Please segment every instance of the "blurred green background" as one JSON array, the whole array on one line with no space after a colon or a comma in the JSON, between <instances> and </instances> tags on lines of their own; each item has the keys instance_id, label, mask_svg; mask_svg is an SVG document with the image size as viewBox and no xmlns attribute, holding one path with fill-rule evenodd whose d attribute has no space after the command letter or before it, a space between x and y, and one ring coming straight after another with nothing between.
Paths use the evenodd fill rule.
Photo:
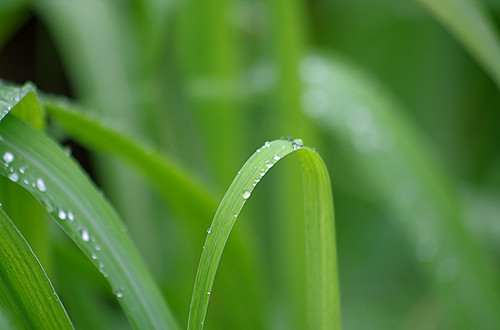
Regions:
<instances>
[{"instance_id":1,"label":"blurred green background","mask_svg":"<svg viewBox=\"0 0 500 330\"><path fill-rule=\"evenodd\" d=\"M496 74L460 41L416 1L274 0L215 0L37 1L1 0L0 5L0 78L19 83L32 80L41 91L69 96L124 131L159 148L208 185L218 201L246 159L266 141L288 136L301 137L309 148L314 146L329 166L335 202L343 329L494 329L500 326L500 96ZM301 329L304 325L304 252L300 172L296 161L288 161L271 172L254 194L236 228L238 238L230 238L217 276L205 326L209 329ZM105 155L92 153L68 138L59 127L50 124L49 133L73 150L73 154L116 206L181 325L186 324L193 281L206 232L191 228L145 181L125 165ZM106 284L78 250L54 226L51 277L77 329L120 329L129 326ZM497 32L500 21L500 1L478 1ZM211 218L198 220L202 229L210 227ZM202 211L214 215L216 209Z\"/></svg>"}]
</instances>

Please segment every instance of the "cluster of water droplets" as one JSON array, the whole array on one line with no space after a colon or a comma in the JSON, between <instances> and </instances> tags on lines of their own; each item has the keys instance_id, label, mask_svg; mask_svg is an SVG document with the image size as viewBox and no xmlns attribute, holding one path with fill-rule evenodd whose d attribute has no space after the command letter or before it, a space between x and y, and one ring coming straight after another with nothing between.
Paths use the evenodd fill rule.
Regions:
<instances>
[{"instance_id":1,"label":"cluster of water droplets","mask_svg":"<svg viewBox=\"0 0 500 330\"><path fill-rule=\"evenodd\" d=\"M23 162L22 157L17 157L12 151L5 151L1 156L0 161L2 170L7 172L7 176L11 181L19 184L34 193L48 213L52 214L57 219L66 226L74 226L75 230L71 231L78 233L78 238L86 244L90 244L91 258L98 263L99 269L102 274L107 277L104 265L98 261L101 248L96 242L95 238L86 227L79 224L73 211L59 204L50 192L50 187L44 179Z\"/></svg>"},{"instance_id":2,"label":"cluster of water droplets","mask_svg":"<svg viewBox=\"0 0 500 330\"><path fill-rule=\"evenodd\" d=\"M245 200L250 199L252 191L256 184L260 182L261 178L264 177L268 170L273 167L276 162L280 160L282 156L278 153L275 153L271 159L265 161L263 166L258 170L251 187L244 189L241 194L241 197ZM293 150L303 148L304 144L301 139L294 139L290 137L285 138L291 143ZM266 141L263 146L257 149L256 152L259 153L266 149L271 147L271 142ZM208 228L206 233L210 236L212 232L212 228ZM211 294L211 289L206 292L209 297ZM238 218L238 213L234 213L234 218ZM202 248L205 249L206 246L206 241ZM242 171L238 171L238 175L240 175ZM283 146L283 151L285 151L285 146ZM286 140L283 137L282 140ZM190 310L192 307L190 304Z\"/></svg>"}]
</instances>

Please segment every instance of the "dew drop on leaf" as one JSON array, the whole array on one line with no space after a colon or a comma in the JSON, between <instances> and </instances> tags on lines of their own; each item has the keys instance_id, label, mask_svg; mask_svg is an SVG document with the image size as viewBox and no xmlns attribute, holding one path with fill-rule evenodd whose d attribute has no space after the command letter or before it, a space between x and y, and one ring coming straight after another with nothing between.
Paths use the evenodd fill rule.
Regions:
<instances>
[{"instance_id":1,"label":"dew drop on leaf","mask_svg":"<svg viewBox=\"0 0 500 330\"><path fill-rule=\"evenodd\" d=\"M292 145L294 150L302 148L304 145L303 141L300 139L296 139L292 141Z\"/></svg>"},{"instance_id":2,"label":"dew drop on leaf","mask_svg":"<svg viewBox=\"0 0 500 330\"><path fill-rule=\"evenodd\" d=\"M10 163L14 160L14 156L11 152L7 151L8 152L5 152L3 156L3 161L4 159L5 163L9 164Z\"/></svg>"},{"instance_id":3,"label":"dew drop on leaf","mask_svg":"<svg viewBox=\"0 0 500 330\"><path fill-rule=\"evenodd\" d=\"M83 229L82 231L81 229L81 237L84 242L88 242L90 240L90 236L88 231L87 229Z\"/></svg>"},{"instance_id":4,"label":"dew drop on leaf","mask_svg":"<svg viewBox=\"0 0 500 330\"><path fill-rule=\"evenodd\" d=\"M64 220L66 219L67 215L65 211L61 208L58 208L57 214L59 218L59 219Z\"/></svg>"},{"instance_id":5,"label":"dew drop on leaf","mask_svg":"<svg viewBox=\"0 0 500 330\"><path fill-rule=\"evenodd\" d=\"M45 192L47 189L44 181L42 180L44 179L38 178L36 181L36 185L38 189L42 192Z\"/></svg>"},{"instance_id":6,"label":"dew drop on leaf","mask_svg":"<svg viewBox=\"0 0 500 330\"><path fill-rule=\"evenodd\" d=\"M248 199L251 195L251 192L248 190L244 190L242 196L244 199Z\"/></svg>"},{"instance_id":7,"label":"dew drop on leaf","mask_svg":"<svg viewBox=\"0 0 500 330\"><path fill-rule=\"evenodd\" d=\"M19 176L18 173L15 172L10 174L9 173L8 177L11 181L16 182L19 180Z\"/></svg>"}]
</instances>

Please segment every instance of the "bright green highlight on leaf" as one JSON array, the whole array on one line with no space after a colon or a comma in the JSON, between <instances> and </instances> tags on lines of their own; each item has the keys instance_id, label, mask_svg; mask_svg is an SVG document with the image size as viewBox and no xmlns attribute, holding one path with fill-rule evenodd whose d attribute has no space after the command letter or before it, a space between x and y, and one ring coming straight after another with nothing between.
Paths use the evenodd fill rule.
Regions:
<instances>
[{"instance_id":1,"label":"bright green highlight on leaf","mask_svg":"<svg viewBox=\"0 0 500 330\"><path fill-rule=\"evenodd\" d=\"M196 277L188 325L188 329L201 329L203 326L216 272L223 250L232 228L245 202L250 198L254 188L271 168L280 160L294 151L299 153L303 170L305 204L306 202L306 221L307 267L306 271L307 285L307 321L308 329L340 329L340 309L337 274L333 206L329 177L323 162L316 152L304 147L300 138L292 141L280 140L264 143L244 165L232 183L220 204L211 226L207 231L208 235L204 246Z\"/></svg>"}]
</instances>

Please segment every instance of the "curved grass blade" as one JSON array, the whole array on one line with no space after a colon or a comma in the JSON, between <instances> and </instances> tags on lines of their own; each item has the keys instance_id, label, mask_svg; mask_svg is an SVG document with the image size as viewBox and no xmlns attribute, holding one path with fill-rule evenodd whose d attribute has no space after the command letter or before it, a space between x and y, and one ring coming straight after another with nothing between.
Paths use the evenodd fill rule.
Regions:
<instances>
[{"instance_id":1,"label":"curved grass blade","mask_svg":"<svg viewBox=\"0 0 500 330\"><path fill-rule=\"evenodd\" d=\"M36 329L74 329L58 296L38 260L25 240L3 210L0 208L0 284L0 290L6 289L2 296L8 295L11 303L9 307L10 313L18 314L11 318L11 323L15 320L23 324L16 323L21 328L26 327Z\"/></svg>"},{"instance_id":2,"label":"curved grass blade","mask_svg":"<svg viewBox=\"0 0 500 330\"><path fill-rule=\"evenodd\" d=\"M253 155L245 164L232 183L220 204L208 233L201 257L196 277L188 323L188 329L202 329L217 268L226 242L234 224L242 208L256 186L271 167L278 161L289 154L297 150L301 158L305 183L307 260L306 276L307 280L307 324L309 329L340 329L340 309L337 274L333 206L330 183L327 171L320 157L313 150L303 147L302 141L297 139L292 142L280 140L268 142Z\"/></svg>"},{"instance_id":3,"label":"curved grass blade","mask_svg":"<svg viewBox=\"0 0 500 330\"><path fill-rule=\"evenodd\" d=\"M303 102L305 112L341 144L342 157L350 159L350 165L362 179L362 193L371 192L371 198L385 205L406 232L415 250L415 256L440 299L444 299L448 309L447 313L461 316L461 323L470 327L495 328L500 327L500 316L497 311L500 306L500 298L492 260L467 227L461 202L449 176L440 164L427 141L403 114L402 107L382 85L362 70L338 57L326 57L312 55L304 59L300 72L305 80L305 92ZM470 305L471 300L475 302L474 306Z\"/></svg>"},{"instance_id":4,"label":"curved grass blade","mask_svg":"<svg viewBox=\"0 0 500 330\"><path fill-rule=\"evenodd\" d=\"M437 20L443 24L476 59L495 82L500 90L500 36L496 30L493 22L487 11L481 1L471 0L413 0L429 11Z\"/></svg>"},{"instance_id":5,"label":"curved grass blade","mask_svg":"<svg viewBox=\"0 0 500 330\"><path fill-rule=\"evenodd\" d=\"M0 174L8 177L32 193L45 207L47 211L109 281L117 298L133 325L138 328L176 328L176 324L159 291L123 227L117 214L73 160L69 159L61 149L51 140L41 133L12 116L6 116L0 124L0 151L1 159Z\"/></svg>"}]
</instances>

